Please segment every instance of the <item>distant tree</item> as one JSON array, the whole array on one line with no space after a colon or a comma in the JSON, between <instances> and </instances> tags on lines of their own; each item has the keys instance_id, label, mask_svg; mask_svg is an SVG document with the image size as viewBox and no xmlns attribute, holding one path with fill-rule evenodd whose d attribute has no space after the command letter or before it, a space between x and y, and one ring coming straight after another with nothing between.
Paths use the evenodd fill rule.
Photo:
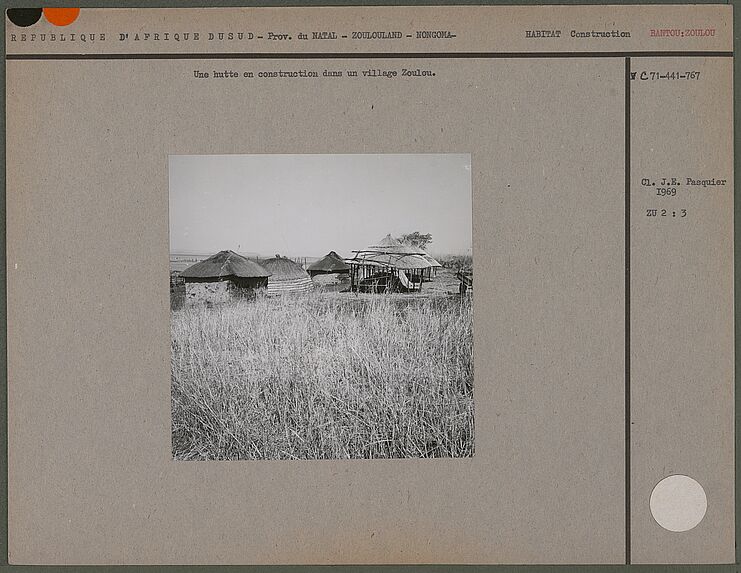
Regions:
<instances>
[{"instance_id":1,"label":"distant tree","mask_svg":"<svg viewBox=\"0 0 741 573\"><path fill-rule=\"evenodd\" d=\"M416 232L401 235L400 239L402 243L404 243L417 248L425 249L427 245L432 242L432 235L428 233L427 234L423 234L418 231L414 231Z\"/></svg>"}]
</instances>

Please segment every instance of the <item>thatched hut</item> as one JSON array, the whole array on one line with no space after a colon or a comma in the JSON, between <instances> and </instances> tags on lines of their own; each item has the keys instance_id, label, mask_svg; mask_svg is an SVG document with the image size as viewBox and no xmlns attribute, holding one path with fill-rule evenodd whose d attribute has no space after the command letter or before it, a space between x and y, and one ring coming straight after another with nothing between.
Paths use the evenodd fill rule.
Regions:
<instances>
[{"instance_id":1,"label":"thatched hut","mask_svg":"<svg viewBox=\"0 0 741 573\"><path fill-rule=\"evenodd\" d=\"M313 289L313 284L309 275L299 264L287 258L276 255L275 257L261 262L262 266L271 273L267 291L268 295L273 295L308 292Z\"/></svg>"},{"instance_id":2,"label":"thatched hut","mask_svg":"<svg viewBox=\"0 0 741 573\"><path fill-rule=\"evenodd\" d=\"M429 255L425 249L420 248L419 250L422 252L422 256L431 266L432 271L436 272L438 268L442 268L442 264L430 255Z\"/></svg>"},{"instance_id":3,"label":"thatched hut","mask_svg":"<svg viewBox=\"0 0 741 573\"><path fill-rule=\"evenodd\" d=\"M185 294L187 302L220 302L237 297L253 296L257 289L268 287L268 279L270 272L257 263L229 250L224 250L185 269L179 276L185 283Z\"/></svg>"},{"instance_id":4,"label":"thatched hut","mask_svg":"<svg viewBox=\"0 0 741 573\"><path fill-rule=\"evenodd\" d=\"M334 251L330 251L326 256L307 267L308 274L312 277L323 274L349 274L350 270L350 266Z\"/></svg>"},{"instance_id":5,"label":"thatched hut","mask_svg":"<svg viewBox=\"0 0 741 573\"><path fill-rule=\"evenodd\" d=\"M443 265L430 255L424 248L412 245L408 243L403 243L406 245L411 247L415 249L418 254L428 262L430 266L427 270L422 273L423 280L428 281L432 280L433 275L436 276L437 270L443 266Z\"/></svg>"},{"instance_id":6,"label":"thatched hut","mask_svg":"<svg viewBox=\"0 0 741 573\"><path fill-rule=\"evenodd\" d=\"M307 271L311 277L314 284L326 290L341 290L349 286L349 280L350 266L334 251L330 251L326 256L307 267Z\"/></svg>"},{"instance_id":7,"label":"thatched hut","mask_svg":"<svg viewBox=\"0 0 741 573\"><path fill-rule=\"evenodd\" d=\"M408 292L421 290L423 279L429 273L432 266L423 256L423 251L415 247L403 244L389 234L376 244L355 252L354 256L346 262L351 266L351 290L374 292Z\"/></svg>"}]
</instances>

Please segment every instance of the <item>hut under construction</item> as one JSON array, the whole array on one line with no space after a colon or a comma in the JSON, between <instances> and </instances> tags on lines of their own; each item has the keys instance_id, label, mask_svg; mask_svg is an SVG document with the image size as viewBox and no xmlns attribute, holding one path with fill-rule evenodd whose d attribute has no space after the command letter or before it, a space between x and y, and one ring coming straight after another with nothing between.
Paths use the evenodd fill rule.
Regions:
<instances>
[{"instance_id":1,"label":"hut under construction","mask_svg":"<svg viewBox=\"0 0 741 573\"><path fill-rule=\"evenodd\" d=\"M273 258L265 260L260 263L265 269L271 273L267 288L267 295L275 295L307 292L312 290L313 284L309 275L299 264L287 258L277 255Z\"/></svg>"},{"instance_id":2,"label":"hut under construction","mask_svg":"<svg viewBox=\"0 0 741 573\"><path fill-rule=\"evenodd\" d=\"M443 265L427 253L426 249L418 248L422 253L422 257L432 266L428 269L428 273L425 280L431 280L432 276L437 274L437 270L443 266Z\"/></svg>"},{"instance_id":3,"label":"hut under construction","mask_svg":"<svg viewBox=\"0 0 741 573\"><path fill-rule=\"evenodd\" d=\"M351 291L372 292L407 292L420 291L425 277L429 278L433 265L423 257L425 252L416 247L405 245L389 234L376 244L361 250L353 251L354 256L346 261L350 266Z\"/></svg>"},{"instance_id":4,"label":"hut under construction","mask_svg":"<svg viewBox=\"0 0 741 573\"><path fill-rule=\"evenodd\" d=\"M430 255L424 248L412 245L408 243L403 243L406 245L412 247L430 264L430 268L423 274L423 280L428 281L432 280L432 276L436 276L438 268L442 268L443 265Z\"/></svg>"},{"instance_id":5,"label":"hut under construction","mask_svg":"<svg viewBox=\"0 0 741 573\"><path fill-rule=\"evenodd\" d=\"M257 263L229 250L224 250L185 269L179 276L185 283L185 293L186 301L190 303L203 302L209 303L226 301L227 299L254 296L256 290L268 287L270 272Z\"/></svg>"}]
</instances>

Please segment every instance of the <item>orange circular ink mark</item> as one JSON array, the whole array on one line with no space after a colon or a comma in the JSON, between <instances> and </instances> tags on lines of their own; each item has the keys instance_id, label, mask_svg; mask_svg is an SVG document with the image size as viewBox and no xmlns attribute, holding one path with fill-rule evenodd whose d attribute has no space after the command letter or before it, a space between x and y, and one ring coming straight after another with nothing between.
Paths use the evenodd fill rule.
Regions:
<instances>
[{"instance_id":1,"label":"orange circular ink mark","mask_svg":"<svg viewBox=\"0 0 741 573\"><path fill-rule=\"evenodd\" d=\"M80 8L43 8L44 15L47 21L56 26L67 26L76 20L80 12Z\"/></svg>"}]
</instances>

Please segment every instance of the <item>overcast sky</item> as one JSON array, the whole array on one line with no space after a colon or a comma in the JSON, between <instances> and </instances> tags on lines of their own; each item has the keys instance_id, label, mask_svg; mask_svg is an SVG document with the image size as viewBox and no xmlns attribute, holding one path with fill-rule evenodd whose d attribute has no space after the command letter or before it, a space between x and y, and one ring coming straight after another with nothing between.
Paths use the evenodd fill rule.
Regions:
<instances>
[{"instance_id":1,"label":"overcast sky","mask_svg":"<svg viewBox=\"0 0 741 573\"><path fill-rule=\"evenodd\" d=\"M375 243L389 233L395 236L415 231L432 234L433 240L427 250L434 254L470 254L472 243L472 218L470 158L469 154L357 155L241 155L169 156L170 217L170 253L211 254L225 249L268 256L273 255L319 257L333 249L343 256Z\"/></svg>"}]
</instances>

